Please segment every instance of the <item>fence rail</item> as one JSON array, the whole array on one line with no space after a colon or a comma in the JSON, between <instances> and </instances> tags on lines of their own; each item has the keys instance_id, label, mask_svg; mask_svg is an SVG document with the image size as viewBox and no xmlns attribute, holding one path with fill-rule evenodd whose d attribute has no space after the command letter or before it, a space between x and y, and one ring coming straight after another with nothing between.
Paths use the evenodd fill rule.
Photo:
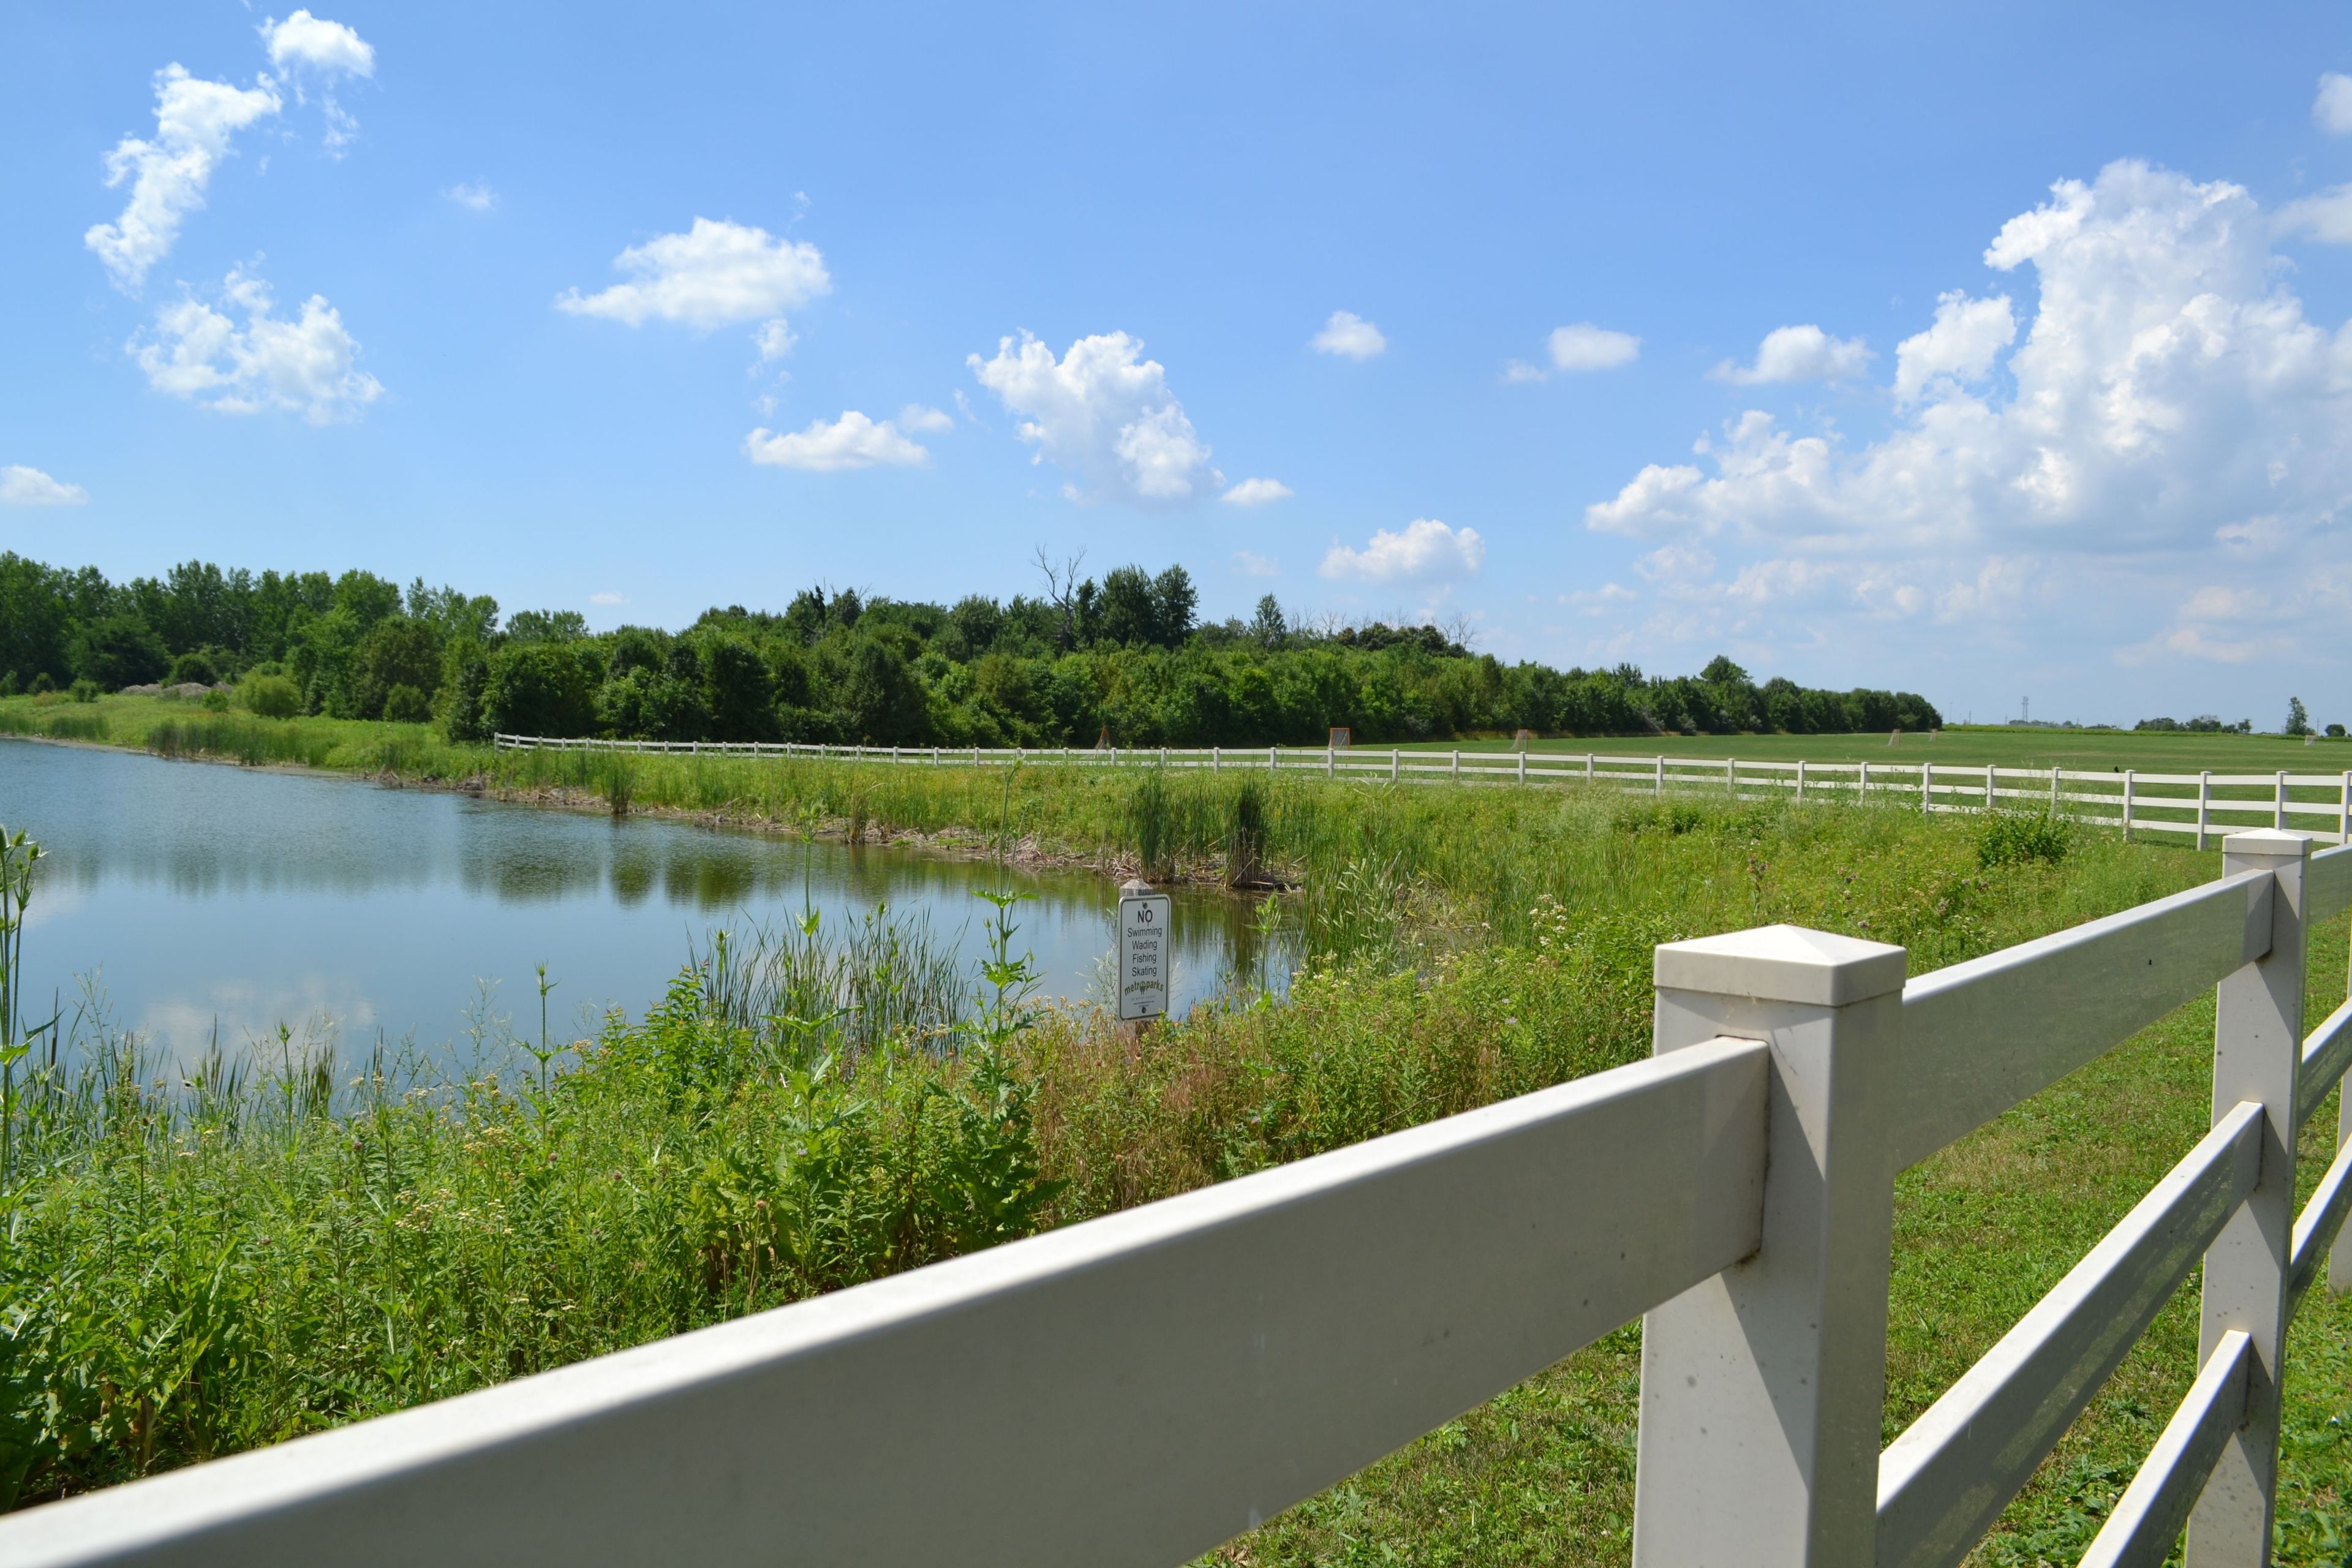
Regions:
<instances>
[{"instance_id":1,"label":"fence rail","mask_svg":"<svg viewBox=\"0 0 2352 1568\"><path fill-rule=\"evenodd\" d=\"M1904 949L1780 926L1659 947L1651 1059L1176 1198L565 1369L0 1520L0 1561L13 1564L576 1563L741 1560L877 1563L1168 1565L1202 1553L1636 1317L1644 1320L1633 1548L1636 1568L1935 1568L1961 1561L2182 1283L2203 1264L2198 1376L2084 1562L2160 1564L2187 1521L2189 1568L2267 1560L2285 1328L2311 1281L2352 1289L2352 1110L2339 1110L2335 1163L2300 1215L2292 1207L2296 1141L2347 1066L2348 1002L2306 1036L2302 1018L2308 929L2352 904L2352 847L2313 855L2308 837L2264 828L2230 836L2218 883L1955 968L1906 980ZM2213 1130L2000 1342L1882 1453L1880 1444L1894 1175L2208 986L2217 986Z\"/></svg>"},{"instance_id":2,"label":"fence rail","mask_svg":"<svg viewBox=\"0 0 2352 1568\"><path fill-rule=\"evenodd\" d=\"M1213 771L1269 770L1395 782L1542 783L1580 782L1654 793L1702 791L1740 796L1865 799L1913 803L1932 813L2032 808L2124 831L2191 836L2200 849L2228 833L2257 826L2306 832L2320 843L2352 844L2352 768L2336 773L2196 773L2020 769L1920 761L1828 763L1620 756L1599 753L1294 748L1001 748L561 739L499 733L492 738L496 750L812 759L927 766L1158 766Z\"/></svg>"}]
</instances>

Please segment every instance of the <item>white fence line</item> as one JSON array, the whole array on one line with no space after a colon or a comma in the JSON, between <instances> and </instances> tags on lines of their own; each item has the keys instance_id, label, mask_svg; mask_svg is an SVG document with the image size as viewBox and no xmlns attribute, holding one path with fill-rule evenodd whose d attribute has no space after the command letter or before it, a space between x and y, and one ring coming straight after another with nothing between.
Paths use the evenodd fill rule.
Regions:
<instances>
[{"instance_id":1,"label":"white fence line","mask_svg":"<svg viewBox=\"0 0 2352 1568\"><path fill-rule=\"evenodd\" d=\"M2145 831L2192 837L2200 849L2225 833L2259 826L2307 832L2320 843L2352 844L2352 768L2338 773L2181 773L2013 768L1919 761L1831 763L1622 756L1601 753L1289 748L941 748L778 742L664 742L545 738L499 733L492 740L497 750L829 760L926 766L1153 766L1214 771L1272 770L1393 782L1588 783L1641 791L1846 797L1915 803L1928 812L2039 809L2133 834Z\"/></svg>"},{"instance_id":2,"label":"white fence line","mask_svg":"<svg viewBox=\"0 0 2352 1568\"><path fill-rule=\"evenodd\" d=\"M2231 836L2219 883L1906 984L1904 949L1778 926L1657 949L1656 1053L1650 1060L1170 1200L476 1394L0 1519L0 1561L14 1564L577 1563L742 1560L878 1563L1171 1565L1204 1552L1635 1317L1645 1317L1633 1553L1637 1568L1935 1568L1964 1557L2201 1258L2206 1283L2200 1376L2085 1561L2159 1563L2188 1519L2189 1568L2262 1561L2267 1545L2285 1325L2328 1250L2334 1288L2352 1288L2352 1243L2336 1241L2352 1196L2352 1110L2338 1121L2338 1158L2300 1217L2278 1205L2303 1121L2344 1069L2345 1008L2303 1033L2305 931L2352 902L2352 847L2311 856L2308 837L2264 829ZM2215 1130L1984 1358L1884 1453L1879 1444L1895 1172L2133 1032L2218 976ZM1989 1056L1989 1087L1946 1110L1916 1084L1923 1056L1948 1089L1971 1042Z\"/></svg>"}]
</instances>

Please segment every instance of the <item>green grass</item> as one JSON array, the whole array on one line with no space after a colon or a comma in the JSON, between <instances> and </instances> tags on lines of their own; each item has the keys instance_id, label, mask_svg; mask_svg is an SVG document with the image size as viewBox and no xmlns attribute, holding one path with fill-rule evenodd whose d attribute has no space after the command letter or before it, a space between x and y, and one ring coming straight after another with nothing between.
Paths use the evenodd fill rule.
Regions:
<instances>
[{"instance_id":1,"label":"green grass","mask_svg":"<svg viewBox=\"0 0 2352 1568\"><path fill-rule=\"evenodd\" d=\"M599 759L502 753L486 770L509 793L631 801L737 819L1051 843L1114 866L1149 844L1171 865L1215 870L1244 814L1268 863L1307 882L1276 906L1325 956L1283 1003L1261 997L1171 1024L1136 1044L1085 1012L1036 1013L991 1054L869 1046L822 1020L829 1004L706 980L686 984L642 1026L614 1023L569 1054L436 1088L370 1076L337 1107L296 1054L237 1085L220 1068L161 1089L127 1064L80 1086L59 1106L37 1177L9 1197L0 1387L38 1394L17 1408L76 1414L30 1466L31 1496L54 1495L572 1361L1013 1235L1184 1191L1641 1057L1648 1049L1649 954L1654 942L1780 920L1906 944L1916 973L2158 897L2216 876L2220 858L2077 828L2028 832L1899 808L1823 808L1541 787L1452 791L1252 774L1260 795L1244 813L1238 777L814 764L684 758ZM2201 1133L2208 1115L2210 1002L2190 1006L1902 1178L1891 1314L1887 1432L1898 1431L2076 1259ZM1639 1331L1623 1330L1219 1552L1250 1563L1624 1562ZM1976 1560L2007 1565L2074 1559L2192 1372L2193 1282L2014 1506ZM2311 1296L2292 1348L2279 1562L2341 1565L2352 1496L2352 1302ZM2346 922L2314 937L2313 1017L2345 995ZM2309 1124L2304 1184L2332 1152L2332 1107Z\"/></svg>"},{"instance_id":2,"label":"green grass","mask_svg":"<svg viewBox=\"0 0 2352 1568\"><path fill-rule=\"evenodd\" d=\"M1885 732L1841 735L1666 735L1537 740L1529 747L1535 752L1717 760L1886 762L1915 766L1923 760L1948 765L2105 771L2127 768L2154 773L2340 773L2352 769L2352 742L2322 738L2311 743L2276 734L2220 735L2180 732L2047 730L2003 726L1947 727L1932 741L1923 734L1906 734L1892 746ZM1494 752L1516 749L1508 739L1459 742L1460 750ZM1405 750L1448 752L1456 742L1406 743Z\"/></svg>"},{"instance_id":3,"label":"green grass","mask_svg":"<svg viewBox=\"0 0 2352 1568\"><path fill-rule=\"evenodd\" d=\"M23 696L0 700L0 734L94 742L173 757L199 758L253 765L288 765L375 774L388 771L422 780L457 782L478 774L490 760L488 746L451 745L430 724L345 721L319 718L272 720L240 711L214 711L194 701L169 698L108 696L88 704Z\"/></svg>"}]
</instances>

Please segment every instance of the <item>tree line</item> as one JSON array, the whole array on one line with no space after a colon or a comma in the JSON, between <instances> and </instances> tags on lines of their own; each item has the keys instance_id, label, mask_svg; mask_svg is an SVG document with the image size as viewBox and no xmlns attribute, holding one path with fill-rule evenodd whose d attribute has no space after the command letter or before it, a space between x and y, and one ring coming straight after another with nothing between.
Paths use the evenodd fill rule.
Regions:
<instances>
[{"instance_id":1,"label":"tree line","mask_svg":"<svg viewBox=\"0 0 2352 1568\"><path fill-rule=\"evenodd\" d=\"M371 573L256 573L193 561L125 584L0 552L0 696L70 687L107 692L152 682L241 683L257 710L437 722L457 741L502 732L676 740L782 740L959 745L1319 744L1335 726L1369 743L1525 730L1553 734L1922 730L1941 725L1936 708L1913 692L1811 689L1778 678L1759 683L1725 657L1691 677L1649 677L1631 664L1592 670L1497 660L1432 626L1301 626L1269 595L1249 620L1201 621L1196 589L1185 569L1125 566L1081 580L1076 562L1045 567L1045 591L1003 601L975 594L949 605L811 587L779 612L715 607L680 632L635 626L593 634L578 612L526 610L502 616L494 599L415 581L405 588Z\"/></svg>"}]
</instances>

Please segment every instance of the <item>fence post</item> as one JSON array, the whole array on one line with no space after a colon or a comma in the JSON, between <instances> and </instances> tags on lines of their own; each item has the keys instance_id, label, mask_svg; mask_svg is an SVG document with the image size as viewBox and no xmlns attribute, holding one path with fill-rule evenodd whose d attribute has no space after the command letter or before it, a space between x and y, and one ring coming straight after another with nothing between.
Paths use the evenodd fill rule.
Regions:
<instances>
[{"instance_id":1,"label":"fence post","mask_svg":"<svg viewBox=\"0 0 2352 1568\"><path fill-rule=\"evenodd\" d=\"M1336 777L1336 747L1327 746L1327 778Z\"/></svg>"},{"instance_id":2,"label":"fence post","mask_svg":"<svg viewBox=\"0 0 2352 1568\"><path fill-rule=\"evenodd\" d=\"M1767 1166L1757 1253L1644 1317L1633 1547L1634 1568L1870 1568L1874 1559L1894 1175L1887 1118L1894 1104L1906 952L1901 948L1783 925L1660 946L1654 954L1656 1054L1726 1035L1765 1039L1771 1051Z\"/></svg>"},{"instance_id":3,"label":"fence post","mask_svg":"<svg viewBox=\"0 0 2352 1568\"><path fill-rule=\"evenodd\" d=\"M2189 1568L2264 1568L2270 1560L2278 1448L2280 1394L2286 1322L2286 1270L2294 1216L2297 1086L2302 1047L2305 953L2305 885L2310 842L2305 836L2258 829L2225 837L2223 874L2266 869L2273 873L2269 952L2221 981L2217 991L2212 1119L2217 1122L2242 1100L2259 1101L2267 1110L2258 1184L2204 1256L2199 1358L2200 1366L2227 1331L2241 1329L2252 1338L2253 1354L2243 1422L2230 1440L2190 1515L2185 1560Z\"/></svg>"},{"instance_id":4,"label":"fence post","mask_svg":"<svg viewBox=\"0 0 2352 1568\"><path fill-rule=\"evenodd\" d=\"M2061 816L2061 768L2053 765L2051 773L2051 785L2049 812L2053 818Z\"/></svg>"},{"instance_id":5,"label":"fence post","mask_svg":"<svg viewBox=\"0 0 2352 1568\"><path fill-rule=\"evenodd\" d=\"M1517 782L1521 784L1525 784L1527 773L1527 751L1521 750L1517 752Z\"/></svg>"},{"instance_id":6,"label":"fence post","mask_svg":"<svg viewBox=\"0 0 2352 1568\"><path fill-rule=\"evenodd\" d=\"M1588 752L1585 757L1584 780L1589 784L1595 781L1595 753Z\"/></svg>"},{"instance_id":7,"label":"fence post","mask_svg":"<svg viewBox=\"0 0 2352 1568\"><path fill-rule=\"evenodd\" d=\"M1867 792L1870 786L1870 763L1865 759L1859 763L1858 773L1857 804L1866 804Z\"/></svg>"},{"instance_id":8,"label":"fence post","mask_svg":"<svg viewBox=\"0 0 2352 1568\"><path fill-rule=\"evenodd\" d=\"M1401 775L1400 751L1392 747L1391 755L1391 782L1397 781Z\"/></svg>"},{"instance_id":9,"label":"fence post","mask_svg":"<svg viewBox=\"0 0 2352 1568\"><path fill-rule=\"evenodd\" d=\"M2288 772L2281 769L2276 774L2273 830L2284 832L2287 830Z\"/></svg>"},{"instance_id":10,"label":"fence post","mask_svg":"<svg viewBox=\"0 0 2352 1568\"><path fill-rule=\"evenodd\" d=\"M1662 798L1665 782L1665 759L1661 753L1655 760L1655 777L1654 793Z\"/></svg>"},{"instance_id":11,"label":"fence post","mask_svg":"<svg viewBox=\"0 0 2352 1568\"><path fill-rule=\"evenodd\" d=\"M2122 811L2122 826L2124 840L2127 843L2132 842L2133 817L2136 770L2125 770Z\"/></svg>"},{"instance_id":12,"label":"fence post","mask_svg":"<svg viewBox=\"0 0 2352 1568\"><path fill-rule=\"evenodd\" d=\"M2200 776L2200 791L2198 800L2196 842L2196 848L2202 853L2208 847L2211 791L2211 773L2210 770L2201 770Z\"/></svg>"},{"instance_id":13,"label":"fence post","mask_svg":"<svg viewBox=\"0 0 2352 1568\"><path fill-rule=\"evenodd\" d=\"M2340 797L2338 845L2352 845L2352 770L2347 770L2343 776Z\"/></svg>"},{"instance_id":14,"label":"fence post","mask_svg":"<svg viewBox=\"0 0 2352 1568\"><path fill-rule=\"evenodd\" d=\"M1726 764L1727 795L1737 796L1736 759L1727 758Z\"/></svg>"},{"instance_id":15,"label":"fence post","mask_svg":"<svg viewBox=\"0 0 2352 1568\"><path fill-rule=\"evenodd\" d=\"M1807 763L1801 758L1796 764L1794 795L1795 801L1801 803L1804 797Z\"/></svg>"},{"instance_id":16,"label":"fence post","mask_svg":"<svg viewBox=\"0 0 2352 1568\"><path fill-rule=\"evenodd\" d=\"M1278 771L1278 745L1269 747L1269 772Z\"/></svg>"},{"instance_id":17,"label":"fence post","mask_svg":"<svg viewBox=\"0 0 2352 1568\"><path fill-rule=\"evenodd\" d=\"M1932 763L1923 762L1921 765L1921 804L1923 816L1932 815L1933 800Z\"/></svg>"},{"instance_id":18,"label":"fence post","mask_svg":"<svg viewBox=\"0 0 2352 1568\"><path fill-rule=\"evenodd\" d=\"M1452 752L1449 775L1450 779L1458 780L1460 770L1460 750L1456 748ZM2352 780L2352 774L2347 774L2347 780ZM2352 798L2352 795L2347 795L2347 798Z\"/></svg>"},{"instance_id":19,"label":"fence post","mask_svg":"<svg viewBox=\"0 0 2352 1568\"><path fill-rule=\"evenodd\" d=\"M1988 764L1986 769L1985 797L1985 809L1989 814L1998 809L1998 770L1996 764Z\"/></svg>"}]
</instances>

